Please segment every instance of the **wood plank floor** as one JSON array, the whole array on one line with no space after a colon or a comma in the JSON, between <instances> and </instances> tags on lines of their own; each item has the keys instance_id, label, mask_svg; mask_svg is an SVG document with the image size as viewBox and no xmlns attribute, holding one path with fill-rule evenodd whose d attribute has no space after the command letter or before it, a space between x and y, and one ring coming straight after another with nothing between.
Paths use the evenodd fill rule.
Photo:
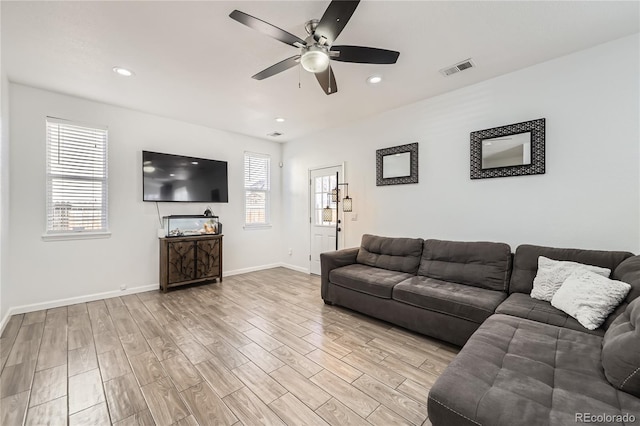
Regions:
<instances>
[{"instance_id":1,"label":"wood plank floor","mask_svg":"<svg viewBox=\"0 0 640 426\"><path fill-rule=\"evenodd\" d=\"M456 354L456 348L339 307L326 306L321 299L319 277L278 268L225 278L223 282L175 290L165 294L155 291L12 316L0 339L0 425L21 425L254 425L259 424L282 425L429 425L426 406L428 389Z\"/></svg>"}]
</instances>

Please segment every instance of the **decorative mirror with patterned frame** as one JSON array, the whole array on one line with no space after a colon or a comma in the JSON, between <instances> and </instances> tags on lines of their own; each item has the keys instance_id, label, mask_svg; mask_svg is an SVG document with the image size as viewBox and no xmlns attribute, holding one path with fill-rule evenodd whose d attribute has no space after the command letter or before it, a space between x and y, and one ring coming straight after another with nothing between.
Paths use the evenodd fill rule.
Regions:
<instances>
[{"instance_id":1,"label":"decorative mirror with patterned frame","mask_svg":"<svg viewBox=\"0 0 640 426\"><path fill-rule=\"evenodd\" d=\"M470 154L471 160L470 175L471 179L479 179L499 177L545 174L545 118L472 132L470 136Z\"/></svg>"},{"instance_id":2,"label":"decorative mirror with patterned frame","mask_svg":"<svg viewBox=\"0 0 640 426\"><path fill-rule=\"evenodd\" d=\"M418 183L418 143L414 143L376 150L376 185L379 186Z\"/></svg>"}]
</instances>

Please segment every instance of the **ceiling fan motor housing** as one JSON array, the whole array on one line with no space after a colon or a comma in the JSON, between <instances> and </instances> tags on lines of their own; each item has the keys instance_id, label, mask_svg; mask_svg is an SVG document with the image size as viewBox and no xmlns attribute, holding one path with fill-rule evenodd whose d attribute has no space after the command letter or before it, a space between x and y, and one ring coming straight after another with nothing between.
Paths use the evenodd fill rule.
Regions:
<instances>
[{"instance_id":1,"label":"ceiling fan motor housing","mask_svg":"<svg viewBox=\"0 0 640 426\"><path fill-rule=\"evenodd\" d=\"M308 34L312 36L314 33L316 28L317 28L319 21L318 19L314 19L307 21L305 24L305 30L307 33Z\"/></svg>"}]
</instances>

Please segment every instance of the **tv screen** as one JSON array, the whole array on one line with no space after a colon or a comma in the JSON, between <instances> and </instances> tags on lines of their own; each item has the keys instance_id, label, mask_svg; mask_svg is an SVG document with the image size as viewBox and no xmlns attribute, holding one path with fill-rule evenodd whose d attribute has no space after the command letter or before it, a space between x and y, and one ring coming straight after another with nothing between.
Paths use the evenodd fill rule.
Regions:
<instances>
[{"instance_id":1,"label":"tv screen","mask_svg":"<svg viewBox=\"0 0 640 426\"><path fill-rule=\"evenodd\" d=\"M228 189L227 162L191 157L143 151L143 201L170 202L228 202Z\"/></svg>"}]
</instances>

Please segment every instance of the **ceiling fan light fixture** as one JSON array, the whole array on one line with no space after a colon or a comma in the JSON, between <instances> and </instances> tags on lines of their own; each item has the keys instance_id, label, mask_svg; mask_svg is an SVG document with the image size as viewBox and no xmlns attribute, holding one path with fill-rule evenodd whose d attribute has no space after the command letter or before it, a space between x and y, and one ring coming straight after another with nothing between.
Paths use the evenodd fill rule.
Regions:
<instances>
[{"instance_id":1,"label":"ceiling fan light fixture","mask_svg":"<svg viewBox=\"0 0 640 426\"><path fill-rule=\"evenodd\" d=\"M303 68L307 71L313 73L317 73L325 71L328 68L330 60L327 50L319 46L314 45L304 48L300 61Z\"/></svg>"}]
</instances>

